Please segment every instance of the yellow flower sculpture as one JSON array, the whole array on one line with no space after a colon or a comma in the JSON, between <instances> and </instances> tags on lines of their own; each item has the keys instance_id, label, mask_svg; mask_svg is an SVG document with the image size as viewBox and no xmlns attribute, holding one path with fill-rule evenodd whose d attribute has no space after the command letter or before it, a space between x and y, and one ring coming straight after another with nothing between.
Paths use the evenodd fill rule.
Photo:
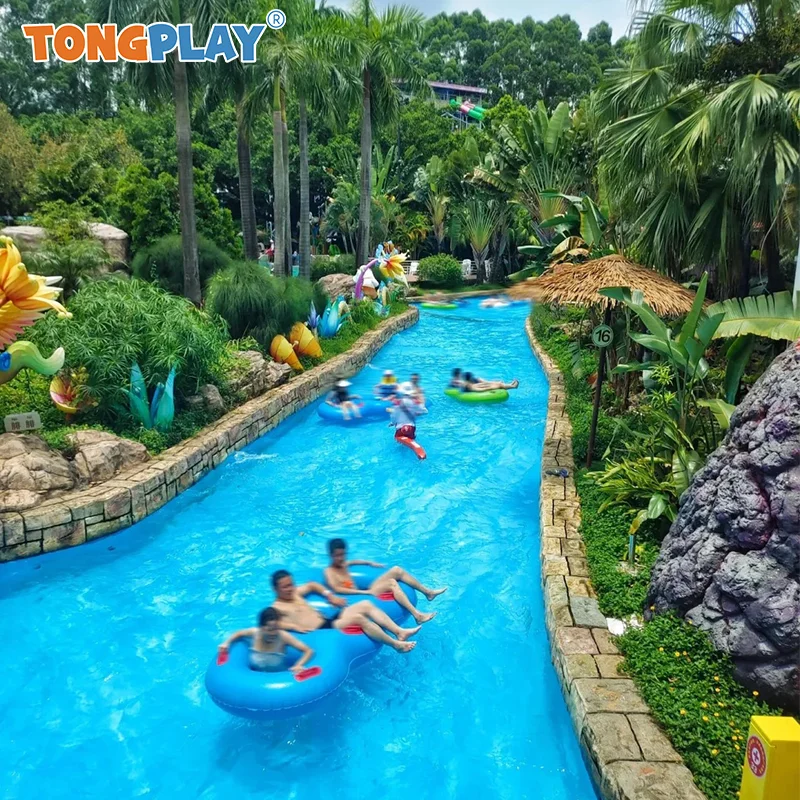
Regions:
<instances>
[{"instance_id":1,"label":"yellow flower sculpture","mask_svg":"<svg viewBox=\"0 0 800 800\"><path fill-rule=\"evenodd\" d=\"M407 280L401 264L407 258L406 254L394 252L385 260L380 263L378 267L379 272L387 279L392 279L407 284Z\"/></svg>"},{"instance_id":2,"label":"yellow flower sculpture","mask_svg":"<svg viewBox=\"0 0 800 800\"><path fill-rule=\"evenodd\" d=\"M16 339L23 329L31 325L47 311L53 310L63 317L70 317L69 313L57 299L62 290L54 284L61 279L29 275L18 250L9 237L0 236L0 349L5 349Z\"/></svg>"}]
</instances>

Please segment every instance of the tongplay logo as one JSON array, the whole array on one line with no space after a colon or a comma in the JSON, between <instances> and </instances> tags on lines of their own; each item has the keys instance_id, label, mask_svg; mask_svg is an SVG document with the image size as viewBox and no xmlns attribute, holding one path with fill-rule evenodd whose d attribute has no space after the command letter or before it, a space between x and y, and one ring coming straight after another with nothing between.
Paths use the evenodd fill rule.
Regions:
<instances>
[{"instance_id":1,"label":"tongplay logo","mask_svg":"<svg viewBox=\"0 0 800 800\"><path fill-rule=\"evenodd\" d=\"M272 10L267 16L267 24L213 24L204 45L196 46L192 25L158 22L147 25L131 24L119 30L116 24L88 24L83 27L68 23L57 27L52 24L31 24L22 26L23 34L31 43L34 62L47 62L51 56L58 60L71 63L83 59L90 63L118 61L164 63L167 55L177 50L177 60L185 62L215 62L221 58L227 63L238 59L244 63L255 63L257 45L267 27L277 29L285 25L285 15L280 10Z\"/></svg>"}]
</instances>

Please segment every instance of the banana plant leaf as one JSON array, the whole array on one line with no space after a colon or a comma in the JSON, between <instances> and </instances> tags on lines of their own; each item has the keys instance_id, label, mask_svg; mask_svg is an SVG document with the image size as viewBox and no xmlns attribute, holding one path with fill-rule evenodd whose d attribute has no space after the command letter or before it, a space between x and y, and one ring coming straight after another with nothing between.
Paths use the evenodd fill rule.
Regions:
<instances>
[{"instance_id":1,"label":"banana plant leaf","mask_svg":"<svg viewBox=\"0 0 800 800\"><path fill-rule=\"evenodd\" d=\"M735 410L736 406L721 399L698 399L698 405L709 409L714 417L721 430L726 431L730 426L730 420Z\"/></svg>"},{"instance_id":2,"label":"banana plant leaf","mask_svg":"<svg viewBox=\"0 0 800 800\"><path fill-rule=\"evenodd\" d=\"M690 339L694 337L697 326L703 311L703 304L705 297L708 279L708 273L704 273L700 281L692 307L684 322L678 335L677 340L680 344L685 344Z\"/></svg>"},{"instance_id":3,"label":"banana plant leaf","mask_svg":"<svg viewBox=\"0 0 800 800\"><path fill-rule=\"evenodd\" d=\"M734 405L740 382L752 354L756 341L755 336L748 335L733 340L728 348L726 353L727 367L723 386L727 403Z\"/></svg>"},{"instance_id":4,"label":"banana plant leaf","mask_svg":"<svg viewBox=\"0 0 800 800\"><path fill-rule=\"evenodd\" d=\"M672 468L672 475L679 498L687 488L693 477L703 464L703 460L698 453L693 450L683 448L679 448L673 453Z\"/></svg>"},{"instance_id":5,"label":"banana plant leaf","mask_svg":"<svg viewBox=\"0 0 800 800\"><path fill-rule=\"evenodd\" d=\"M163 393L160 395L155 413L153 419L153 427L157 430L163 432L167 431L171 427L174 417L175 410L174 403L174 383L176 375L176 368L173 366L168 376L166 383L163 388Z\"/></svg>"},{"instance_id":6,"label":"banana plant leaf","mask_svg":"<svg viewBox=\"0 0 800 800\"><path fill-rule=\"evenodd\" d=\"M794 340L800 337L800 304L796 310L792 302L792 297L789 290L768 295L729 299L713 305L709 310L709 314L723 313L723 319L715 332L715 338L728 338L748 334L752 334L777 340Z\"/></svg>"}]
</instances>

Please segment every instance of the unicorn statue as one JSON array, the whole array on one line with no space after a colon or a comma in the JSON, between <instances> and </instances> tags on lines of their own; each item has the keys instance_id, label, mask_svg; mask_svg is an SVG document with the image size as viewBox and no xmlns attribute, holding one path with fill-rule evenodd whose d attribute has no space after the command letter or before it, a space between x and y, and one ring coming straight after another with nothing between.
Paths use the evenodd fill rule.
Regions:
<instances>
[{"instance_id":1,"label":"unicorn statue","mask_svg":"<svg viewBox=\"0 0 800 800\"><path fill-rule=\"evenodd\" d=\"M377 245L375 257L366 264L361 266L355 275L354 299L361 300L366 295L373 299L377 298L380 281L395 281L407 286L407 280L402 265L408 254L400 253L391 241Z\"/></svg>"}]
</instances>

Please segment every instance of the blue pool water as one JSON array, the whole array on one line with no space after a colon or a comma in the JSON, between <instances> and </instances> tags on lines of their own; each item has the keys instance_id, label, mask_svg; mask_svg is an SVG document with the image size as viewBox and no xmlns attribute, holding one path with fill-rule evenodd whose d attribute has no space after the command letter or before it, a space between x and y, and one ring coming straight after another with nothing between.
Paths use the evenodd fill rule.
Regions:
<instances>
[{"instance_id":1,"label":"blue pool water","mask_svg":"<svg viewBox=\"0 0 800 800\"><path fill-rule=\"evenodd\" d=\"M465 798L575 800L595 798L549 658L539 576L538 503L540 460L546 405L546 381L529 350L524 333L525 306L483 311L474 300L455 312L423 312L419 325L395 337L354 381L365 393L389 365L405 378L412 367L420 371L431 400L429 416L421 418L417 437L429 454L426 462L392 441L392 431L381 422L351 430L321 422L312 405L224 463L189 491L129 530L82 547L0 567L0 635L4 660L0 691L0 796L11 798L309 798ZM431 585L451 588L430 606L440 614L422 629L416 650L405 657L385 649L353 675L327 704L302 719L256 724L226 715L206 696L202 677L219 641L231 631L250 624L272 597L268 577L275 567L322 563L326 540L335 535L347 538L353 556L400 564ZM479 407L459 404L440 393L454 364L474 369L483 376L519 377L523 383L506 404Z\"/></svg>"}]
</instances>

